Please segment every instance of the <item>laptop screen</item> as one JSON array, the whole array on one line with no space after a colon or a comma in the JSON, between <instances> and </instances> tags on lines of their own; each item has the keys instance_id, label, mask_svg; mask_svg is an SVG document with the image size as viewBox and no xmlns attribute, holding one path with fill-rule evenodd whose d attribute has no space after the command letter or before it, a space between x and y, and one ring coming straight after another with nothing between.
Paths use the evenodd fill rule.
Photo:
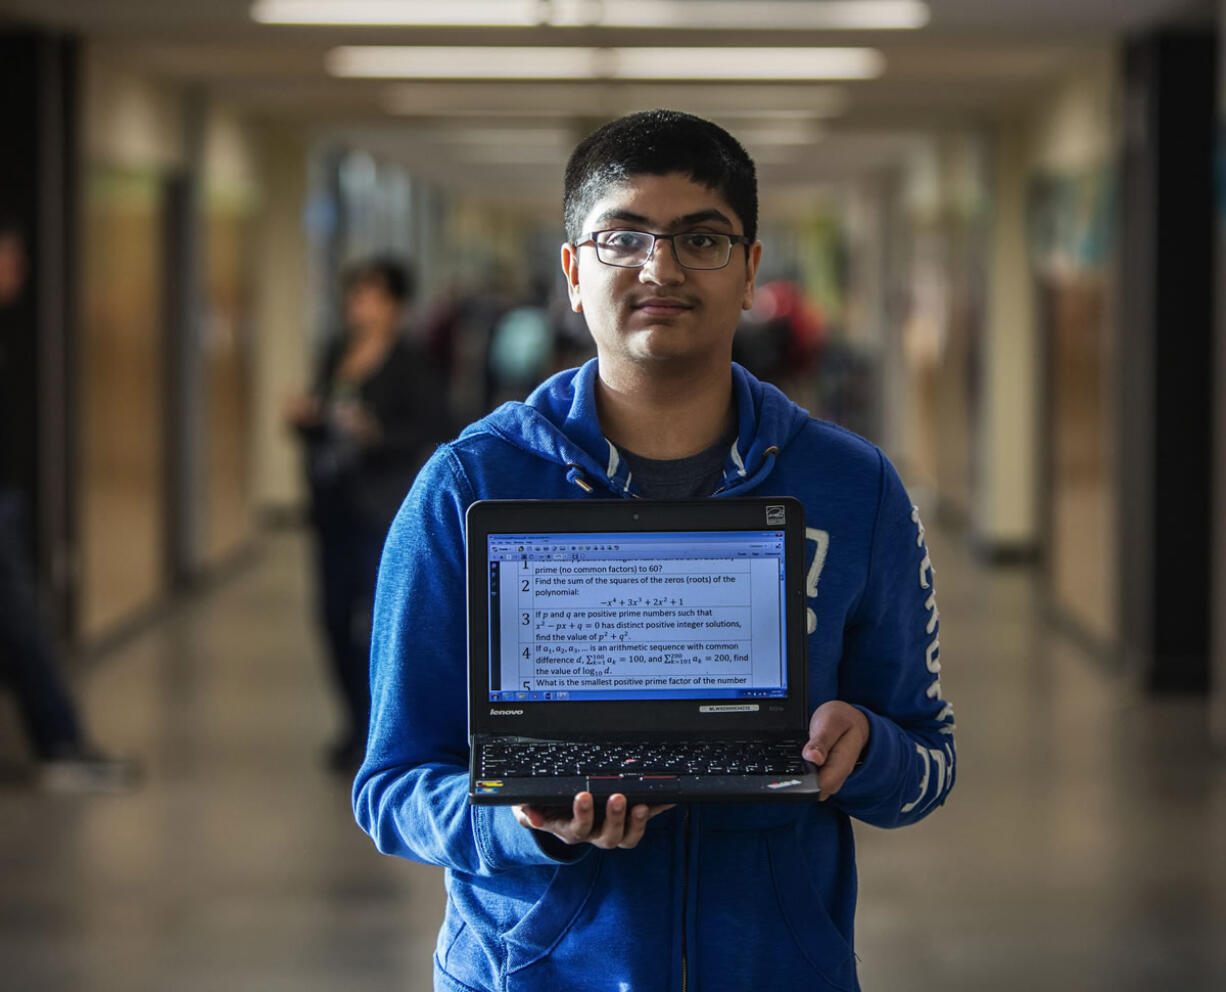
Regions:
<instances>
[{"instance_id":1,"label":"laptop screen","mask_svg":"<svg viewBox=\"0 0 1226 992\"><path fill-rule=\"evenodd\" d=\"M490 700L572 701L782 698L787 696L784 531L497 533L487 534Z\"/></svg>"}]
</instances>

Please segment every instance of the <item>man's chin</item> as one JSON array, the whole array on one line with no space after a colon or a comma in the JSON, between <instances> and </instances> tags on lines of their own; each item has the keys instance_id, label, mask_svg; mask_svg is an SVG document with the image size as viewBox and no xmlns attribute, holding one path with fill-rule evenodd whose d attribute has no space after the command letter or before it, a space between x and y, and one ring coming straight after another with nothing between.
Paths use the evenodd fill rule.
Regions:
<instances>
[{"instance_id":1,"label":"man's chin","mask_svg":"<svg viewBox=\"0 0 1226 992\"><path fill-rule=\"evenodd\" d=\"M627 358L636 365L661 371L680 372L708 367L715 361L720 349L710 343L700 344L688 342L650 340L631 343L624 353ZM730 351L725 357L726 361L731 362Z\"/></svg>"},{"instance_id":2,"label":"man's chin","mask_svg":"<svg viewBox=\"0 0 1226 992\"><path fill-rule=\"evenodd\" d=\"M692 361L701 354L701 349L674 341L661 341L653 337L646 340L632 341L626 351L627 356L633 361L652 364L674 364Z\"/></svg>"}]
</instances>

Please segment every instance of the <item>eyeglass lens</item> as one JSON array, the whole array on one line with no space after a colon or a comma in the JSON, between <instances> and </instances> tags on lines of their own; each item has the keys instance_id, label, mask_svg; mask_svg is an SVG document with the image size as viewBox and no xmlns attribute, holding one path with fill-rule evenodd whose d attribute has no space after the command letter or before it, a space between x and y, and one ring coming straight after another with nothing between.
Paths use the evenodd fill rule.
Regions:
<instances>
[{"instance_id":1,"label":"eyeglass lens","mask_svg":"<svg viewBox=\"0 0 1226 992\"><path fill-rule=\"evenodd\" d=\"M598 257L603 263L625 267L637 267L646 264L657 241L672 241L677 260L683 267L699 269L721 268L728 263L731 250L731 239L725 235L702 232L689 232L672 235L653 235L649 233L624 230L596 232L594 239Z\"/></svg>"}]
</instances>

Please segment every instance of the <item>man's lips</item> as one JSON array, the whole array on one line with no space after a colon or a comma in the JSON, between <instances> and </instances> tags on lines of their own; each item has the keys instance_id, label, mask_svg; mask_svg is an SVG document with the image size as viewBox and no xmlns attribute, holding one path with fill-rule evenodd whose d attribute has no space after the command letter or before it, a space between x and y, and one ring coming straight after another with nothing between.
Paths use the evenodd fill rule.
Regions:
<instances>
[{"instance_id":1,"label":"man's lips","mask_svg":"<svg viewBox=\"0 0 1226 992\"><path fill-rule=\"evenodd\" d=\"M637 300L632 305L632 309L652 314L674 314L693 309L694 304L688 301L676 298L650 297Z\"/></svg>"}]
</instances>

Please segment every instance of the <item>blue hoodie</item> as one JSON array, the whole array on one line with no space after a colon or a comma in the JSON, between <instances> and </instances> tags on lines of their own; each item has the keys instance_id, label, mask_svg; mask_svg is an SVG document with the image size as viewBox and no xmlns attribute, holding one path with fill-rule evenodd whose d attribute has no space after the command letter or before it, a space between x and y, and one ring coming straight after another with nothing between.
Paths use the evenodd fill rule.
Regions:
<instances>
[{"instance_id":1,"label":"blue hoodie","mask_svg":"<svg viewBox=\"0 0 1226 992\"><path fill-rule=\"evenodd\" d=\"M860 765L825 804L682 805L651 819L637 848L606 851L582 844L571 848L519 825L510 808L468 805L464 512L476 499L638 496L629 468L600 430L595 404L595 360L545 381L524 403L507 403L437 450L414 484L389 533L379 574L372 645L372 716L368 752L354 786L355 816L382 852L446 867L447 908L434 959L436 988L451 990L580 990L616 992L858 989L853 946L856 877L851 817L885 828L915 822L944 801L954 780L953 712L941 692L937 611L922 524L892 466L878 449L847 431L811 418L776 389L731 366L739 430L715 496L792 495L806 508L810 711L829 699L844 699L866 713L872 733Z\"/></svg>"}]
</instances>

